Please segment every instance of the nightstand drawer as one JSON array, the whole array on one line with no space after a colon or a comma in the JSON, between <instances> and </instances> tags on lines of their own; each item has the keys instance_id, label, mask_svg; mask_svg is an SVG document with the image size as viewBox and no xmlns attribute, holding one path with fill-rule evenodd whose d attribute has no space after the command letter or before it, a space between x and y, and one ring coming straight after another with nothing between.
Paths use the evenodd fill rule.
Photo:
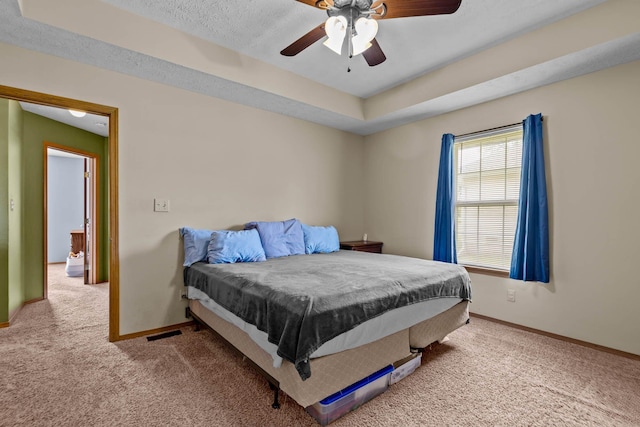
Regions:
<instances>
[{"instance_id":1,"label":"nightstand drawer","mask_svg":"<svg viewBox=\"0 0 640 427\"><path fill-rule=\"evenodd\" d=\"M352 241L340 242L340 249L344 249L348 250L368 252L375 253L382 253L383 242L371 241L365 241L362 240L358 241Z\"/></svg>"}]
</instances>

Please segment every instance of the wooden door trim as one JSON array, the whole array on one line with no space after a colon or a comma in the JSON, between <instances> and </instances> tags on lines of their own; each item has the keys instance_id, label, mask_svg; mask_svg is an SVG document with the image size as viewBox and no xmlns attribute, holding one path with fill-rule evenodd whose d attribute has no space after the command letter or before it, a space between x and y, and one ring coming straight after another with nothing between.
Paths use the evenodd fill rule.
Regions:
<instances>
[{"instance_id":1,"label":"wooden door trim","mask_svg":"<svg viewBox=\"0 0 640 427\"><path fill-rule=\"evenodd\" d=\"M118 215L119 209L118 198L118 108L37 92L0 85L0 97L13 100L64 108L69 108L109 117L109 136L107 160L108 164L109 186L109 241L110 245L109 270L109 341L117 341L121 339L119 331L119 288L120 284L119 267L119 226Z\"/></svg>"},{"instance_id":2,"label":"wooden door trim","mask_svg":"<svg viewBox=\"0 0 640 427\"><path fill-rule=\"evenodd\" d=\"M101 221L100 214L100 194L99 190L100 186L100 163L97 157L93 158L85 158L85 164L90 165L89 170L90 170L89 185L91 186L89 203L91 207L90 210L92 214L90 220L91 239L87 242L87 235L84 236L85 246L89 243L91 248L85 248L85 257L87 252L89 253L91 268L89 272L87 280L89 284L97 284L97 275L100 265L98 254L102 253L100 244L100 237L97 232L97 228ZM87 197L86 190L87 180L85 177L85 204L84 208L86 212ZM86 233L86 218L84 226Z\"/></svg>"},{"instance_id":3,"label":"wooden door trim","mask_svg":"<svg viewBox=\"0 0 640 427\"><path fill-rule=\"evenodd\" d=\"M100 236L96 231L101 219L99 215L101 206L99 189L100 187L99 167L100 163L97 154L60 144L44 141L44 205L43 215L44 261L45 274L44 287L44 299L48 298L48 282L47 278L48 252L48 148L69 153L84 157L88 161L92 163L94 177L91 179L93 199L91 203L93 212L91 225L90 226L92 245L90 252L85 246L85 258L89 252L91 266L90 277L87 283L92 284L96 284L96 273L100 267L98 254L102 252L100 249L101 240ZM84 224L82 229L86 228L86 224ZM84 238L86 243L86 234Z\"/></svg>"}]
</instances>

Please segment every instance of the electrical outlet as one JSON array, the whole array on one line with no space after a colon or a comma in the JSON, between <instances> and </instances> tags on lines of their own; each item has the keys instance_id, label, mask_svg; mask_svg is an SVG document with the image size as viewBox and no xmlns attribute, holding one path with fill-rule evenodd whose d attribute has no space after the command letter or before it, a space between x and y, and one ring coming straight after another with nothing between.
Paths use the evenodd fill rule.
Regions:
<instances>
[{"instance_id":1,"label":"electrical outlet","mask_svg":"<svg viewBox=\"0 0 640 427\"><path fill-rule=\"evenodd\" d=\"M510 302L516 302L516 291L514 290L508 290L507 295L507 301Z\"/></svg>"},{"instance_id":2,"label":"electrical outlet","mask_svg":"<svg viewBox=\"0 0 640 427\"><path fill-rule=\"evenodd\" d=\"M158 198L154 199L154 211L157 212L169 212L169 200L167 199L156 199Z\"/></svg>"},{"instance_id":3,"label":"electrical outlet","mask_svg":"<svg viewBox=\"0 0 640 427\"><path fill-rule=\"evenodd\" d=\"M185 289L181 289L179 293L180 295L180 296L179 300L182 301L187 299L187 290Z\"/></svg>"}]
</instances>

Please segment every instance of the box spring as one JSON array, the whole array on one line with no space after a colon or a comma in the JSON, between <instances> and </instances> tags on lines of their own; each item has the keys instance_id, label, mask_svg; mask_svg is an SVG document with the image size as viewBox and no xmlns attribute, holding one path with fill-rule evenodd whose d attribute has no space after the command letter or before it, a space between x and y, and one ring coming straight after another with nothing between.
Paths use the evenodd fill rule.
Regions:
<instances>
[{"instance_id":1,"label":"box spring","mask_svg":"<svg viewBox=\"0 0 640 427\"><path fill-rule=\"evenodd\" d=\"M245 332L214 314L196 300L190 300L189 305L192 312L252 361L267 374L279 382L280 389L302 406L306 407L313 404L386 366L409 356L411 347L425 347L429 344L443 338L468 320L468 301L463 301L445 312L412 327L388 336L372 343L353 349L311 360L312 377L303 382L291 362L284 361L280 368L273 368L271 356L257 345ZM427 345L421 344L431 339Z\"/></svg>"}]
</instances>

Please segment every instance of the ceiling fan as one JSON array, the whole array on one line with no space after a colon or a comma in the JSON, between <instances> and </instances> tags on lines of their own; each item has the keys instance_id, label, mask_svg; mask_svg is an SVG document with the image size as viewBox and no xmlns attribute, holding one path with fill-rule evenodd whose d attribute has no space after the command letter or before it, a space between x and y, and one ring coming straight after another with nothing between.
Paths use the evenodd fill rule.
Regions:
<instances>
[{"instance_id":1,"label":"ceiling fan","mask_svg":"<svg viewBox=\"0 0 640 427\"><path fill-rule=\"evenodd\" d=\"M324 37L329 37L323 44L338 54L342 53L345 37L347 40L347 51L349 58L362 53L369 66L375 66L385 61L386 57L375 38L379 26L376 20L407 17L446 14L457 12L462 0L297 0L297 1L326 11L329 17L325 22L316 27L284 49L280 53L285 56L294 56Z\"/></svg>"}]
</instances>

